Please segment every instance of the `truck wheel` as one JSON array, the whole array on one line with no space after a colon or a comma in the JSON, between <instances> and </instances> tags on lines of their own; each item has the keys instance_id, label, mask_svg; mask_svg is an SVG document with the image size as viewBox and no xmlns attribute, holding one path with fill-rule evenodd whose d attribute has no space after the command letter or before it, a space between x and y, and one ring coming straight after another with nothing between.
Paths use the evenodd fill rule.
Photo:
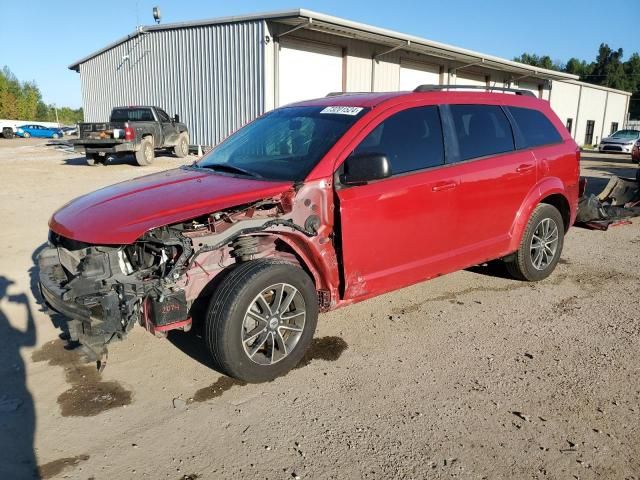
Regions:
<instances>
[{"instance_id":1,"label":"truck wheel","mask_svg":"<svg viewBox=\"0 0 640 480\"><path fill-rule=\"evenodd\" d=\"M2 136L6 139L10 139L14 137L14 133L12 129L10 128L4 128L2 132Z\"/></svg>"},{"instance_id":2,"label":"truck wheel","mask_svg":"<svg viewBox=\"0 0 640 480\"><path fill-rule=\"evenodd\" d=\"M186 133L182 133L179 137L178 141L174 147L174 152L177 157L182 158L186 157L189 152L189 138Z\"/></svg>"},{"instance_id":3,"label":"truck wheel","mask_svg":"<svg viewBox=\"0 0 640 480\"><path fill-rule=\"evenodd\" d=\"M135 152L135 158L138 165L143 166L147 166L153 163L155 157L154 146L152 137L147 136L142 139L139 150Z\"/></svg>"},{"instance_id":4,"label":"truck wheel","mask_svg":"<svg viewBox=\"0 0 640 480\"><path fill-rule=\"evenodd\" d=\"M563 247L564 235L564 225L562 216L556 208L547 204L539 204L534 210L525 230L519 250L514 254L513 258L506 262L507 271L516 279L530 281L539 281L548 277L554 270L560 258Z\"/></svg>"},{"instance_id":5,"label":"truck wheel","mask_svg":"<svg viewBox=\"0 0 640 480\"><path fill-rule=\"evenodd\" d=\"M317 323L318 305L316 290L311 278L298 266L279 260L257 260L242 263L227 275L214 293L210 302L205 325L205 338L216 370L240 380L253 383L271 380L286 373L299 363L312 340Z\"/></svg>"}]
</instances>

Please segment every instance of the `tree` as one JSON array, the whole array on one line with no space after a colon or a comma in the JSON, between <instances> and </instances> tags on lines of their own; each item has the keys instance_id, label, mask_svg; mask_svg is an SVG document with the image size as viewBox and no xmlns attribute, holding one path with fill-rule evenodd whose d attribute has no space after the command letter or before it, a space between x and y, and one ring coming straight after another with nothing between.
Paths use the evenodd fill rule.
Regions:
<instances>
[{"instance_id":1,"label":"tree","mask_svg":"<svg viewBox=\"0 0 640 480\"><path fill-rule=\"evenodd\" d=\"M35 82L20 82L7 66L0 70L0 118L7 119L12 119L44 121L56 121L55 109L54 105L47 105L43 102L41 93ZM61 106L58 110L58 120L64 124L74 124L83 120L83 109L73 109Z\"/></svg>"}]
</instances>

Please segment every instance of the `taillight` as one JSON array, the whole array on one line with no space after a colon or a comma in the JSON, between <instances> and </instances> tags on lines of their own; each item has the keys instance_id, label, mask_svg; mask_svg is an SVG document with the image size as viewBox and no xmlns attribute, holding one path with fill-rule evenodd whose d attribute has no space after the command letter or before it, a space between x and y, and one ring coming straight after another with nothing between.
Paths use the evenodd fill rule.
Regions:
<instances>
[{"instance_id":1,"label":"taillight","mask_svg":"<svg viewBox=\"0 0 640 480\"><path fill-rule=\"evenodd\" d=\"M134 139L135 135L135 130L127 124L125 124L125 140L130 141Z\"/></svg>"}]
</instances>

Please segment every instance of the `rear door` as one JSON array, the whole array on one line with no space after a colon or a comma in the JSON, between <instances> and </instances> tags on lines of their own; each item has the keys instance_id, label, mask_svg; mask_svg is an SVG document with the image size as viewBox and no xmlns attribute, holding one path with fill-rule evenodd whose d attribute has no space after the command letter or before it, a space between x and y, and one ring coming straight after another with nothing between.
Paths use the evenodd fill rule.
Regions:
<instances>
[{"instance_id":1,"label":"rear door","mask_svg":"<svg viewBox=\"0 0 640 480\"><path fill-rule=\"evenodd\" d=\"M445 132L448 150L447 162L457 165L460 178L460 187L456 193L460 207L455 248L461 261L467 265L495 258L504 253L509 243L511 227L526 196L536 183L536 159L530 150L515 151L516 144L512 127L505 111L498 105L463 104L446 106Z\"/></svg>"},{"instance_id":2,"label":"rear door","mask_svg":"<svg viewBox=\"0 0 640 480\"><path fill-rule=\"evenodd\" d=\"M341 242L345 288L344 297L350 299L374 295L410 284L434 276L447 270L448 254L457 219L455 190L459 182L454 169L444 167L443 139L438 106L421 106L410 108L403 106L389 112L368 126L361 135L353 153L384 153L391 163L392 177L364 185L338 187L337 194L339 198Z\"/></svg>"}]
</instances>

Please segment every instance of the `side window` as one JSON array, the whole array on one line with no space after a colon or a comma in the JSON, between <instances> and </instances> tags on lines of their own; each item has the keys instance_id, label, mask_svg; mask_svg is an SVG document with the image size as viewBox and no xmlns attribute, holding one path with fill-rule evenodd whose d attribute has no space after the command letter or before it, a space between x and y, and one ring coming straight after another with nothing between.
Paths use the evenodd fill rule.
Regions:
<instances>
[{"instance_id":1,"label":"side window","mask_svg":"<svg viewBox=\"0 0 640 480\"><path fill-rule=\"evenodd\" d=\"M489 105L448 105L450 116L452 133L455 135L454 146L447 158L448 162L457 162L480 157L508 152L514 150L514 140L511 126L505 114L499 106ZM457 150L455 146L455 140L457 140Z\"/></svg>"},{"instance_id":2,"label":"side window","mask_svg":"<svg viewBox=\"0 0 640 480\"><path fill-rule=\"evenodd\" d=\"M560 134L556 129L548 118L541 111L526 108L514 107L508 107L520 130L528 147L533 147L561 142L562 138Z\"/></svg>"},{"instance_id":3,"label":"side window","mask_svg":"<svg viewBox=\"0 0 640 480\"><path fill-rule=\"evenodd\" d=\"M385 120L371 132L363 140L354 151L354 154L369 153L377 153L386 155L391 165L391 171L394 175L436 166L444 164L444 151L442 131L439 112L437 106L427 106L408 109L393 115Z\"/></svg>"},{"instance_id":4,"label":"side window","mask_svg":"<svg viewBox=\"0 0 640 480\"><path fill-rule=\"evenodd\" d=\"M167 113L164 111L160 109L156 109L160 122L166 123L171 121Z\"/></svg>"}]
</instances>

